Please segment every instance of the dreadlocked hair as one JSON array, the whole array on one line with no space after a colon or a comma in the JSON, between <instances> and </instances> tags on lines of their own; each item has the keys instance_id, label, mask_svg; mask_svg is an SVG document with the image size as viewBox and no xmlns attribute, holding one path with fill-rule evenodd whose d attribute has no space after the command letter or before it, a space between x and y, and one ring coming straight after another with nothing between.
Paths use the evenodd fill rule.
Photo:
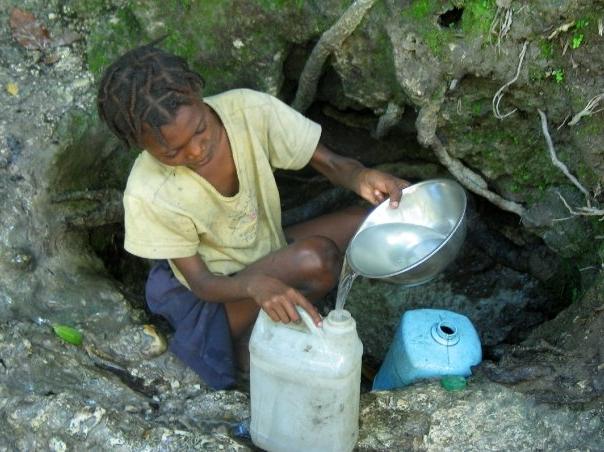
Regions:
<instances>
[{"instance_id":1,"label":"dreadlocked hair","mask_svg":"<svg viewBox=\"0 0 604 452\"><path fill-rule=\"evenodd\" d=\"M117 137L129 147L140 146L143 124L150 128L159 142L165 142L159 128L172 121L181 105L190 105L200 97L204 82L202 77L190 69L184 59L154 47L155 42L131 50L120 57L105 70L99 85L97 104L99 115Z\"/></svg>"}]
</instances>

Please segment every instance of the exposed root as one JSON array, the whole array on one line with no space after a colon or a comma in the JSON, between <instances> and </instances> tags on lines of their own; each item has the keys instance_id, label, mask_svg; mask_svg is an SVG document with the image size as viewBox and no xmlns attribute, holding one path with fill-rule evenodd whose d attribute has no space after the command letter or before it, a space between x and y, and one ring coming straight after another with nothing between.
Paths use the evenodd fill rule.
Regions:
<instances>
[{"instance_id":1,"label":"exposed root","mask_svg":"<svg viewBox=\"0 0 604 452\"><path fill-rule=\"evenodd\" d=\"M565 164L558 159L548 128L546 115L542 110L538 109L541 120L542 130L545 137L549 153L553 164L562 171L567 178L585 195L588 208L591 208L590 198L590 194L588 190L584 188L574 175L572 175Z\"/></svg>"},{"instance_id":2,"label":"exposed root","mask_svg":"<svg viewBox=\"0 0 604 452\"><path fill-rule=\"evenodd\" d=\"M519 204L505 199L488 189L488 185L484 178L467 167L458 159L451 157L449 153L436 134L436 121L435 117L438 110L438 106L433 104L428 106L424 106L420 112L417 122L418 136L418 141L424 145L432 148L439 160L458 181L465 187L476 194L485 198L495 205L503 210L515 213L520 216L524 215L525 211L524 207Z\"/></svg>"},{"instance_id":3,"label":"exposed root","mask_svg":"<svg viewBox=\"0 0 604 452\"><path fill-rule=\"evenodd\" d=\"M504 210L515 213L520 216L524 215L525 211L524 207L517 203L505 199L493 192L489 190L486 181L478 174L463 165L461 161L450 156L448 152L436 136L432 143L432 148L440 161L461 184L471 191L485 198L498 207Z\"/></svg>"},{"instance_id":4,"label":"exposed root","mask_svg":"<svg viewBox=\"0 0 604 452\"><path fill-rule=\"evenodd\" d=\"M571 113L567 114L562 122L558 125L556 129L559 130L567 124L567 122L571 116L570 114Z\"/></svg>"},{"instance_id":5,"label":"exposed root","mask_svg":"<svg viewBox=\"0 0 604 452\"><path fill-rule=\"evenodd\" d=\"M599 104L602 99L604 99L604 93L594 96L587 104L584 109L579 112L572 117L568 124L570 126L576 125L584 116L589 116L597 113L604 110L604 108L600 108L596 110L596 108Z\"/></svg>"},{"instance_id":6,"label":"exposed root","mask_svg":"<svg viewBox=\"0 0 604 452\"><path fill-rule=\"evenodd\" d=\"M572 208L565 199L559 192L558 195L570 213L574 216L602 216L600 221L604 221L604 209L599 209L592 207L586 207ZM595 238L600 238L599 236Z\"/></svg>"},{"instance_id":7,"label":"exposed root","mask_svg":"<svg viewBox=\"0 0 604 452\"><path fill-rule=\"evenodd\" d=\"M549 35L547 39L550 40L554 39L555 37L561 33L564 33L571 29L575 24L575 23L574 19L573 21L566 23L562 25L556 29Z\"/></svg>"},{"instance_id":8,"label":"exposed root","mask_svg":"<svg viewBox=\"0 0 604 452\"><path fill-rule=\"evenodd\" d=\"M355 0L338 20L331 28L325 31L313 49L307 61L300 77L298 88L295 98L292 105L297 111L304 112L314 100L318 83L324 63L330 54L335 50L341 46L345 39L353 33L363 18L366 12L372 7L376 0Z\"/></svg>"},{"instance_id":9,"label":"exposed root","mask_svg":"<svg viewBox=\"0 0 604 452\"><path fill-rule=\"evenodd\" d=\"M509 81L500 88L493 97L492 104L494 115L497 119L503 119L508 116L512 115L517 109L514 109L506 114L502 115L499 110L499 105L503 96L504 90L512 84L518 79L523 61L528 45L528 41L525 41L519 57L519 62L516 73L513 79Z\"/></svg>"},{"instance_id":10,"label":"exposed root","mask_svg":"<svg viewBox=\"0 0 604 452\"><path fill-rule=\"evenodd\" d=\"M513 10L511 7L511 0L497 0L497 10L490 28L490 33L497 36L497 41L496 46L499 52L500 48L501 42L510 30L513 20Z\"/></svg>"},{"instance_id":11,"label":"exposed root","mask_svg":"<svg viewBox=\"0 0 604 452\"><path fill-rule=\"evenodd\" d=\"M392 127L394 127L400 120L405 110L404 107L392 102L390 102L387 107L386 111L380 116L376 129L374 133L374 138L379 139L384 137Z\"/></svg>"},{"instance_id":12,"label":"exposed root","mask_svg":"<svg viewBox=\"0 0 604 452\"><path fill-rule=\"evenodd\" d=\"M565 175L585 196L587 207L572 208L559 192L558 195L565 206L571 214L571 218L574 216L601 216L600 221L604 221L604 209L601 209L591 206L590 195L589 191L582 186L575 176L572 175L564 163L559 160L556 154L551 137L548 130L547 122L547 118L544 112L540 110L538 110L541 120L542 129L544 134L550 155L553 164L561 170ZM600 187L596 188L596 198L599 192Z\"/></svg>"}]
</instances>

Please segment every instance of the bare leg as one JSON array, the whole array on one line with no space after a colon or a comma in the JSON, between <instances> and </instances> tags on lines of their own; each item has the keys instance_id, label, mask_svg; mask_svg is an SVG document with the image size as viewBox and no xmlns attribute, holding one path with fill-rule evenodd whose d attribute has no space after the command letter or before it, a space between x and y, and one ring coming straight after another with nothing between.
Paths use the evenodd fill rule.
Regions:
<instances>
[{"instance_id":1,"label":"bare leg","mask_svg":"<svg viewBox=\"0 0 604 452\"><path fill-rule=\"evenodd\" d=\"M287 237L293 240L293 243L258 260L241 272L262 272L277 278L300 291L311 301L316 301L329 292L337 282L341 268L343 254L349 241L367 214L366 210L356 207L351 207L287 228L285 232ZM248 330L254 321L259 311L258 306L251 298L224 304L233 337L238 338Z\"/></svg>"},{"instance_id":2,"label":"bare leg","mask_svg":"<svg viewBox=\"0 0 604 452\"><path fill-rule=\"evenodd\" d=\"M311 302L318 300L334 286L338 276L338 270L341 265L341 255L335 243L328 238L316 236L298 240L293 243L262 258L245 268L241 273L263 273L271 276L298 290ZM225 307L233 337L240 337L255 319L259 310L257 303L251 299L245 299L235 302L225 303Z\"/></svg>"},{"instance_id":3,"label":"bare leg","mask_svg":"<svg viewBox=\"0 0 604 452\"><path fill-rule=\"evenodd\" d=\"M317 235L329 238L335 242L340 252L344 253L350 240L369 212L365 209L357 206L353 206L328 214L324 215L308 221L291 226L285 230L286 236L291 239L296 240Z\"/></svg>"}]
</instances>

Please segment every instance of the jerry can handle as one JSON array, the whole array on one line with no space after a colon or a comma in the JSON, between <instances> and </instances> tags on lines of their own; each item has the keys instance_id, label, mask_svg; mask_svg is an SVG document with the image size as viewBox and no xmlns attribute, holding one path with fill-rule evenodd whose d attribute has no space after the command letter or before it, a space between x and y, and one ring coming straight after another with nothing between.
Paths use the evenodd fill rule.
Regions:
<instances>
[{"instance_id":1,"label":"jerry can handle","mask_svg":"<svg viewBox=\"0 0 604 452\"><path fill-rule=\"evenodd\" d=\"M295 307L297 312L304 323L311 333L315 335L323 336L324 334L322 329L317 327L312 319L305 309L300 306L296 305Z\"/></svg>"}]
</instances>

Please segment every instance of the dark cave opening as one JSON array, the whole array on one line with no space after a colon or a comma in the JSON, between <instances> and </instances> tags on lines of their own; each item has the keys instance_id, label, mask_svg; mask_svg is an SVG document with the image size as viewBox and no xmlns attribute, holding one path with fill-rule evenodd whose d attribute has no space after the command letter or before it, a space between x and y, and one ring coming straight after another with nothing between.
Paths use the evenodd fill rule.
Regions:
<instances>
[{"instance_id":1,"label":"dark cave opening","mask_svg":"<svg viewBox=\"0 0 604 452\"><path fill-rule=\"evenodd\" d=\"M144 293L144 287L148 271L151 266L149 261L132 255L124 250L123 246L124 236L124 229L122 223L98 226L87 230L90 246L96 254L103 262L107 272L112 279L117 282L119 288L136 308L145 308Z\"/></svg>"},{"instance_id":2,"label":"dark cave opening","mask_svg":"<svg viewBox=\"0 0 604 452\"><path fill-rule=\"evenodd\" d=\"M438 18L438 23L441 27L445 28L449 28L458 26L461 21L465 9L456 7L449 10L442 14Z\"/></svg>"},{"instance_id":3,"label":"dark cave opening","mask_svg":"<svg viewBox=\"0 0 604 452\"><path fill-rule=\"evenodd\" d=\"M399 124L378 140L372 134L378 119L369 109L338 108L323 99L314 103L306 114L323 126L323 142L337 152L360 160L367 166L390 165L389 168L401 167L401 176L415 183L427 177L447 177L447 171L437 163L437 159L417 142L415 127L416 112L409 107ZM525 273L530 277L531 270L524 261L533 256L533 250L545 248L541 239L523 230L515 215L501 210L484 199L469 194L472 216L465 245L456 262L444 272L444 277L456 279L455 290L479 298L482 291L488 291L481 274L499 268L509 268L514 272ZM577 282L569 271L563 271L564 264L554 256L549 255L542 265L553 262L561 268L556 277L546 282L537 282L526 296L535 298L519 310L513 303L497 312L499 322L511 324L508 333L483 348L485 357L496 356L489 350L500 343L519 343L538 325L552 318L567 306L577 288ZM123 224L114 224L88 229L90 245L104 263L108 273L135 307L146 310L151 322L167 333L170 329L163 320L151 315L146 308L144 300L144 287L148 271L152 263L129 254L123 250ZM311 203L333 188L329 182L309 168L296 172L276 171L277 182L282 194L282 207L284 214L306 203ZM354 197L337 194L333 199L312 212L319 214L359 201ZM489 317L488 310L480 304L472 313L458 312L467 316ZM379 363L378 359L367 355L367 360Z\"/></svg>"}]
</instances>

